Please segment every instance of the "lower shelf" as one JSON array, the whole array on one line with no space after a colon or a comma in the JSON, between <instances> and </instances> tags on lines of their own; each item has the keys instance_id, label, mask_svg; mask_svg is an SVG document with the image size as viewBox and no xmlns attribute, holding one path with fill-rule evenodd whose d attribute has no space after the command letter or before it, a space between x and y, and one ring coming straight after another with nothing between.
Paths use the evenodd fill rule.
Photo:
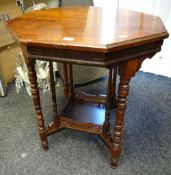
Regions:
<instances>
[{"instance_id":1,"label":"lower shelf","mask_svg":"<svg viewBox=\"0 0 171 175\"><path fill-rule=\"evenodd\" d=\"M105 109L101 107L97 104L92 103L81 100L73 99L67 106L63 112L60 116L60 123L61 127L71 128L88 132L100 134L102 131L102 126L105 120Z\"/></svg>"}]
</instances>

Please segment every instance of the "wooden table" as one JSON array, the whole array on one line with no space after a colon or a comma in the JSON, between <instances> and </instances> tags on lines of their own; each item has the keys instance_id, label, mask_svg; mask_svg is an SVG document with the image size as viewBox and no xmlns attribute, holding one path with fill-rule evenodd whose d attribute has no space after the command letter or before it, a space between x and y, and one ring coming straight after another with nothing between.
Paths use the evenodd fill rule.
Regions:
<instances>
[{"instance_id":1,"label":"wooden table","mask_svg":"<svg viewBox=\"0 0 171 175\"><path fill-rule=\"evenodd\" d=\"M113 10L108 10L97 7L72 7L68 8L49 9L44 11L34 11L17 18L10 20L7 25L14 37L20 44L27 63L31 85L33 99L35 106L38 129L42 146L44 150L48 150L48 136L63 128L68 128L99 134L108 147L112 158L112 167L116 169L121 150L121 138L123 126L124 116L129 89L129 83L131 79L140 68L144 59L153 57L156 53L160 51L164 39L169 36L160 18L155 16L122 9ZM106 67L109 71L108 87L106 96L100 96L87 94L75 91L73 84L72 69L72 64L76 64L94 66L95 70L99 67ZM39 91L37 85L37 81L35 69L35 60L44 60L49 61L53 110L52 115L53 119L47 129L45 126L40 101ZM64 85L64 94L66 98L66 102L61 113L57 112L57 107L52 62L62 62L65 76ZM116 108L116 120L114 125L113 134L110 133L110 113L112 108ZM117 73L120 77L117 98L115 97L116 77Z\"/></svg>"}]
</instances>

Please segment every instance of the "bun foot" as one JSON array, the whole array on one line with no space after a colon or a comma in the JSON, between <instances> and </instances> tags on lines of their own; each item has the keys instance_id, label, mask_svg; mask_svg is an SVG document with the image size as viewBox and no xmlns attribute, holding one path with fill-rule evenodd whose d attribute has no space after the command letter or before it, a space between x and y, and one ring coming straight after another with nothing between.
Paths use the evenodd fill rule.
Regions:
<instances>
[{"instance_id":1,"label":"bun foot","mask_svg":"<svg viewBox=\"0 0 171 175\"><path fill-rule=\"evenodd\" d=\"M47 147L43 147L43 150L47 152L49 148Z\"/></svg>"},{"instance_id":2,"label":"bun foot","mask_svg":"<svg viewBox=\"0 0 171 175\"><path fill-rule=\"evenodd\" d=\"M43 142L41 142L41 143L44 151L48 151L48 149L49 149L47 140Z\"/></svg>"},{"instance_id":3,"label":"bun foot","mask_svg":"<svg viewBox=\"0 0 171 175\"><path fill-rule=\"evenodd\" d=\"M116 169L118 165L117 162L119 161L116 159L112 159L111 166L113 169Z\"/></svg>"}]
</instances>

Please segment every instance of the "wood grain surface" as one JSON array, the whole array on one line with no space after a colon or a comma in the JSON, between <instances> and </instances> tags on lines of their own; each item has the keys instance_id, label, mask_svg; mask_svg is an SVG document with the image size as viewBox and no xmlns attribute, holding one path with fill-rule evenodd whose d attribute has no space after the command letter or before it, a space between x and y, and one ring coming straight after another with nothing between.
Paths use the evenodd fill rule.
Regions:
<instances>
[{"instance_id":1,"label":"wood grain surface","mask_svg":"<svg viewBox=\"0 0 171 175\"><path fill-rule=\"evenodd\" d=\"M93 7L73 7L53 9L35 11L16 18L7 22L7 24L13 35L17 41L25 45L35 45L41 47L51 47L55 48L90 51L107 52L120 49L120 47L128 48L132 45L138 45L143 43L147 43L159 40L168 37L168 34L160 18L159 17L137 12L123 9L118 9L106 10L100 7Z\"/></svg>"}]
</instances>

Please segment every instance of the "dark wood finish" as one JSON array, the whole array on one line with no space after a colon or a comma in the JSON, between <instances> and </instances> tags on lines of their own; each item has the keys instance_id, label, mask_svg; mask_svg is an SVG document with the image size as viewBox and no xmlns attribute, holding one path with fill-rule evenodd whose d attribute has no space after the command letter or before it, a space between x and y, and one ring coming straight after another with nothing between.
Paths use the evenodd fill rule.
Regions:
<instances>
[{"instance_id":1,"label":"dark wood finish","mask_svg":"<svg viewBox=\"0 0 171 175\"><path fill-rule=\"evenodd\" d=\"M105 120L103 126L103 137L107 137L108 134L109 136L110 126L110 119L111 103L111 99L112 95L111 92L112 76L112 69L110 69L109 72L108 86L107 89L106 104L105 116Z\"/></svg>"},{"instance_id":2,"label":"dark wood finish","mask_svg":"<svg viewBox=\"0 0 171 175\"><path fill-rule=\"evenodd\" d=\"M53 63L51 62L49 62L49 66L50 78L50 86L51 90L52 102L52 115L53 119L52 123L49 124L49 127L53 127L52 126L56 128L58 128L59 124L59 119L57 111L57 107L56 94L55 85L54 78Z\"/></svg>"},{"instance_id":3,"label":"dark wood finish","mask_svg":"<svg viewBox=\"0 0 171 175\"><path fill-rule=\"evenodd\" d=\"M112 159L112 167L116 169L121 151L121 139L127 100L129 89L129 83L131 79L140 68L142 63L146 58L150 58L155 54L160 51L164 39L168 37L168 33L159 17L142 13L121 9L104 11L101 7L72 7L70 8L49 9L42 11L35 11L24 15L15 19L8 21L7 25L11 31L14 37L21 45L29 70L29 78L31 83L33 99L35 106L40 138L44 149L48 149L48 144L47 137L63 128L69 128L97 134L99 134L110 150ZM41 109L39 93L37 86L36 75L34 67L35 60L41 60L62 62L64 70L64 93L66 101L61 113L57 115L55 88L54 82L52 76L52 65L50 62L51 85L53 113L53 121L46 130ZM105 67L109 69L109 75L107 96L97 96L75 91L73 85L72 68L72 64L88 65L95 66ZM113 135L110 134L110 111L116 106L116 118ZM117 100L115 95L116 87L116 76L120 75Z\"/></svg>"},{"instance_id":4,"label":"dark wood finish","mask_svg":"<svg viewBox=\"0 0 171 175\"><path fill-rule=\"evenodd\" d=\"M22 44L27 45L39 47L57 48L62 49L81 51L87 51L106 52L115 51L121 49L125 49L134 46L140 45L154 41L164 39L168 35L164 26L160 18L159 17L145 14L123 9L117 9L117 11L111 9L106 12L102 8L94 7L71 7L65 8L51 9L36 11L29 13L11 20L7 23L16 39Z\"/></svg>"},{"instance_id":5,"label":"dark wood finish","mask_svg":"<svg viewBox=\"0 0 171 175\"><path fill-rule=\"evenodd\" d=\"M130 48L128 48L121 50L117 51L113 51L106 53L93 52L87 51L83 52L77 51L73 51L62 49L47 48L39 47L32 47L28 46L27 48L29 53L29 56L33 59L38 59L48 61L50 60L53 61L68 63L78 64L83 65L87 65L103 67L108 67L108 68L112 65L117 64L120 62L132 59L139 58L147 58L150 54L153 55L161 50L161 46L163 42L159 37L158 41L154 41L150 43L145 43L142 45L138 46L130 45ZM121 51L125 50L124 51L124 52ZM167 37L167 32L166 35Z\"/></svg>"},{"instance_id":6,"label":"dark wood finish","mask_svg":"<svg viewBox=\"0 0 171 175\"><path fill-rule=\"evenodd\" d=\"M63 116L65 116L74 120L77 121L85 123L92 123L96 124L103 125L104 119L105 119L104 115L105 113L105 109L103 108L99 108L97 104L93 103L90 103L80 100L74 98L63 112Z\"/></svg>"},{"instance_id":7,"label":"dark wood finish","mask_svg":"<svg viewBox=\"0 0 171 175\"><path fill-rule=\"evenodd\" d=\"M74 92L73 81L73 75L72 64L69 64L68 66L69 80L69 92L70 96L74 97L72 96L74 96Z\"/></svg>"},{"instance_id":8,"label":"dark wood finish","mask_svg":"<svg viewBox=\"0 0 171 175\"><path fill-rule=\"evenodd\" d=\"M137 70L137 60L132 60L128 62L125 62L119 65L119 70L120 80L118 92L118 101L116 111L116 119L114 132L113 137L113 141L112 160L112 167L115 168L117 167L117 164L121 150L120 146L121 142L121 138L123 125L125 109L126 109L126 104L129 91L129 82L131 78L132 77L134 76Z\"/></svg>"},{"instance_id":9,"label":"dark wood finish","mask_svg":"<svg viewBox=\"0 0 171 175\"><path fill-rule=\"evenodd\" d=\"M41 107L40 100L39 91L37 85L37 80L35 68L35 60L29 60L28 67L28 74L31 85L31 88L33 100L35 107L36 112L36 116L38 128L40 138L42 146L44 150L48 150L48 145L46 129L44 123L44 121Z\"/></svg>"},{"instance_id":10,"label":"dark wood finish","mask_svg":"<svg viewBox=\"0 0 171 175\"><path fill-rule=\"evenodd\" d=\"M67 105L60 116L61 126L63 127L70 128L74 129L88 132L93 133L100 134L102 130L102 126L105 119L104 115L105 113L105 109L103 108L99 108L97 104L88 102L74 98L67 104Z\"/></svg>"},{"instance_id":11,"label":"dark wood finish","mask_svg":"<svg viewBox=\"0 0 171 175\"><path fill-rule=\"evenodd\" d=\"M89 102L98 104L100 106L105 104L106 102L106 96L104 95L95 95L84 93L86 92L75 91L75 98L80 99L78 100L82 100L86 102Z\"/></svg>"},{"instance_id":12,"label":"dark wood finish","mask_svg":"<svg viewBox=\"0 0 171 175\"><path fill-rule=\"evenodd\" d=\"M62 110L61 114L59 114L60 120L60 125L59 127L55 129L54 127L52 128L48 128L48 134L54 133L58 131L62 127L74 129L82 131L84 131L97 134L101 134L104 121L105 121L105 109L98 106L98 102L97 104L96 102L87 100L87 98L84 100L82 97L80 100L79 96L77 99L77 96L73 97L71 96L66 102Z\"/></svg>"},{"instance_id":13,"label":"dark wood finish","mask_svg":"<svg viewBox=\"0 0 171 175\"><path fill-rule=\"evenodd\" d=\"M60 117L61 127L67 128L74 129L82 131L91 133L96 134L100 134L102 131L102 126L100 125L95 124L91 123L84 124L86 123L76 121L71 119L67 119L66 117Z\"/></svg>"},{"instance_id":14,"label":"dark wood finish","mask_svg":"<svg viewBox=\"0 0 171 175\"><path fill-rule=\"evenodd\" d=\"M64 84L63 82L64 88L64 96L67 98L69 96L69 92L68 83L69 85L68 78L68 65L65 63L63 63L63 76L64 74L63 78Z\"/></svg>"},{"instance_id":15,"label":"dark wood finish","mask_svg":"<svg viewBox=\"0 0 171 175\"><path fill-rule=\"evenodd\" d=\"M115 108L117 104L116 95L116 87L117 73L117 69L118 71L117 65L114 65L114 69L111 71L113 71L112 74L111 89L111 97L112 95L111 100L111 109Z\"/></svg>"}]
</instances>

